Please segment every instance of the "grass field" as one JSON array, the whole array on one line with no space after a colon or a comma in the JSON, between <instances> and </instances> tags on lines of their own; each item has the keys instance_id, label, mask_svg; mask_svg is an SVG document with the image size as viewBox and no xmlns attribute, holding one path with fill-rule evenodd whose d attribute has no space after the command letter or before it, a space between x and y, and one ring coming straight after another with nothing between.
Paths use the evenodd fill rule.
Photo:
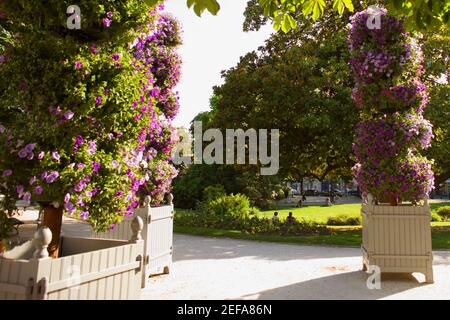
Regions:
<instances>
[{"instance_id":1,"label":"grass field","mask_svg":"<svg viewBox=\"0 0 450 320\"><path fill-rule=\"evenodd\" d=\"M292 212L294 217L297 219L304 219L316 222L325 224L330 216L331 217L343 214L350 216L360 216L361 204L337 204L329 207L327 206L308 206L300 208L286 208L275 210L261 211L260 215L268 218L272 217L274 212L277 211L279 216L282 220L286 218L289 212ZM430 206L434 213L439 207L446 206L450 206L450 202L443 202L441 203L431 203ZM450 222L432 222L432 226L450 226Z\"/></svg>"}]
</instances>

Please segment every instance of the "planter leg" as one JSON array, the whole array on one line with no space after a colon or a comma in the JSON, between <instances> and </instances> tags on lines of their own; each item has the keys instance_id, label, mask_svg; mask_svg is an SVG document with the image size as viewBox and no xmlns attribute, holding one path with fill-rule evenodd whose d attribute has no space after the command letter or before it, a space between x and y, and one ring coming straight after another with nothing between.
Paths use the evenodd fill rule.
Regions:
<instances>
[{"instance_id":1,"label":"planter leg","mask_svg":"<svg viewBox=\"0 0 450 320\"><path fill-rule=\"evenodd\" d=\"M430 265L427 269L427 273L425 274L426 282L427 283L431 284L434 283L434 279L433 270L431 266Z\"/></svg>"},{"instance_id":2,"label":"planter leg","mask_svg":"<svg viewBox=\"0 0 450 320\"><path fill-rule=\"evenodd\" d=\"M169 266L165 266L167 267L164 267L163 272L163 274L169 274L170 273L170 269Z\"/></svg>"},{"instance_id":3,"label":"planter leg","mask_svg":"<svg viewBox=\"0 0 450 320\"><path fill-rule=\"evenodd\" d=\"M365 262L363 258L362 269L362 271L366 272L367 271L367 267Z\"/></svg>"}]
</instances>

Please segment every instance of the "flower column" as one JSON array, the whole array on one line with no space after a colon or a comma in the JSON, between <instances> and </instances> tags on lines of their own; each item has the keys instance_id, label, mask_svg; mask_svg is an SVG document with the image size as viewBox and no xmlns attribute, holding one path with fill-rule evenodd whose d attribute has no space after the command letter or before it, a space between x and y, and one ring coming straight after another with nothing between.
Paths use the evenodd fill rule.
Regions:
<instances>
[{"instance_id":1,"label":"flower column","mask_svg":"<svg viewBox=\"0 0 450 320\"><path fill-rule=\"evenodd\" d=\"M421 50L415 40L405 32L401 19L390 16L384 11L380 11L381 26L377 29L368 29L367 22L369 14L366 10L352 16L349 43L352 57L351 66L356 81L352 94L355 103L361 110L362 120L357 126L353 149L358 162L354 168L354 174L364 196L371 194L377 203L388 202L392 205L397 205L401 201L411 201L415 203L425 198L434 187L434 179L430 162L418 152L429 146L433 136L431 123L424 119L422 113L428 101L425 87L420 80L423 58Z\"/></svg>"},{"instance_id":2,"label":"flower column","mask_svg":"<svg viewBox=\"0 0 450 320\"><path fill-rule=\"evenodd\" d=\"M37 0L32 2L14 1L0 1L0 24L14 29L7 44L3 43L4 36L0 37L0 145L0 193L5 195L5 208L11 213L18 198L27 202L35 200L44 206L44 220L48 224L57 217L56 226L60 225L62 212L89 221L96 231L103 231L118 224L144 201L145 195L150 194L155 205L161 203L177 173L171 162L171 151L175 143L172 122L179 109L178 94L173 90L179 79L181 62L175 50L180 43L179 26L175 19L165 13L161 0L139 1L134 0L114 1L87 0L79 3L81 15L81 30L72 30L66 26L68 1L54 0ZM58 227L52 230L55 241L53 255L57 256Z\"/></svg>"},{"instance_id":3,"label":"flower column","mask_svg":"<svg viewBox=\"0 0 450 320\"><path fill-rule=\"evenodd\" d=\"M355 79L355 86L352 93L355 103L361 110L361 121L357 126L353 149L358 162L354 168L355 178L361 189L365 200L362 206L362 236L363 270L375 266L381 272L390 272L407 273L420 272L424 274L427 282L433 282L430 210L426 200L423 206L415 206L422 200L426 199L433 186L434 180L431 164L426 158L420 155L420 150L429 147L433 137L431 124L422 117L423 110L429 100L420 78L422 71L422 53L415 40L405 32L401 20L382 11L379 14L381 24L379 29L369 29L366 23L370 16L369 11L363 11L352 17L349 39L351 54L351 64ZM411 201L412 205L398 205L400 201Z\"/></svg>"}]
</instances>

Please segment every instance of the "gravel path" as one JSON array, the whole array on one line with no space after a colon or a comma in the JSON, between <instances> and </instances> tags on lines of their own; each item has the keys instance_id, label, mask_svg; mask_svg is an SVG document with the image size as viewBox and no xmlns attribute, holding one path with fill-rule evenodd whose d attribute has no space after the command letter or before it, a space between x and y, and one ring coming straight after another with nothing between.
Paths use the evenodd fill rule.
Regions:
<instances>
[{"instance_id":1,"label":"gravel path","mask_svg":"<svg viewBox=\"0 0 450 320\"><path fill-rule=\"evenodd\" d=\"M368 274L361 272L361 254L360 249L329 247L290 245L239 240L198 237L176 234L174 241L174 263L170 274L151 278L150 284L142 293L141 299L322 299L450 299L450 251L434 251L435 284L423 284L424 278L421 274L407 275L383 275L380 290L369 290L366 285Z\"/></svg>"}]
</instances>

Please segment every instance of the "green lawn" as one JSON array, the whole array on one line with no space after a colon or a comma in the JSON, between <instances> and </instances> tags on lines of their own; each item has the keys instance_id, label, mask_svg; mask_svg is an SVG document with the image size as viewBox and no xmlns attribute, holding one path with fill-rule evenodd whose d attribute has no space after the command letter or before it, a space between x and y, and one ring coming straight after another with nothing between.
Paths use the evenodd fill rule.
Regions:
<instances>
[{"instance_id":1,"label":"green lawn","mask_svg":"<svg viewBox=\"0 0 450 320\"><path fill-rule=\"evenodd\" d=\"M228 230L188 227L183 227L175 226L173 232L200 236L221 237L239 239L260 241L282 243L321 245L341 246L354 247L359 247L361 244L361 231L338 231L328 235L306 236L255 235L233 230ZM432 235L432 245L434 250L439 249L450 250L450 229L446 230L433 230Z\"/></svg>"},{"instance_id":2,"label":"green lawn","mask_svg":"<svg viewBox=\"0 0 450 320\"><path fill-rule=\"evenodd\" d=\"M294 217L297 219L302 219L311 220L320 223L326 223L328 218L334 216L342 214L346 214L350 216L356 216L360 215L361 204L339 204L328 207L329 206L307 206L299 208L285 208L276 210L262 211L260 215L268 218L272 217L274 212L277 211L279 216L282 220L287 217L289 212L293 212Z\"/></svg>"},{"instance_id":3,"label":"green lawn","mask_svg":"<svg viewBox=\"0 0 450 320\"><path fill-rule=\"evenodd\" d=\"M268 218L272 217L274 212L277 211L279 215L280 219L286 218L289 212L293 212L293 216L299 219L304 219L313 221L319 223L325 224L328 218L336 215L345 214L349 216L360 216L361 204L338 204L331 206L308 206L300 208L286 208L275 210L262 211L260 215ZM431 203L430 206L433 212L437 210L439 207L446 206L450 206L450 202L442 203ZM432 222L432 226L450 226L450 222Z\"/></svg>"}]
</instances>

